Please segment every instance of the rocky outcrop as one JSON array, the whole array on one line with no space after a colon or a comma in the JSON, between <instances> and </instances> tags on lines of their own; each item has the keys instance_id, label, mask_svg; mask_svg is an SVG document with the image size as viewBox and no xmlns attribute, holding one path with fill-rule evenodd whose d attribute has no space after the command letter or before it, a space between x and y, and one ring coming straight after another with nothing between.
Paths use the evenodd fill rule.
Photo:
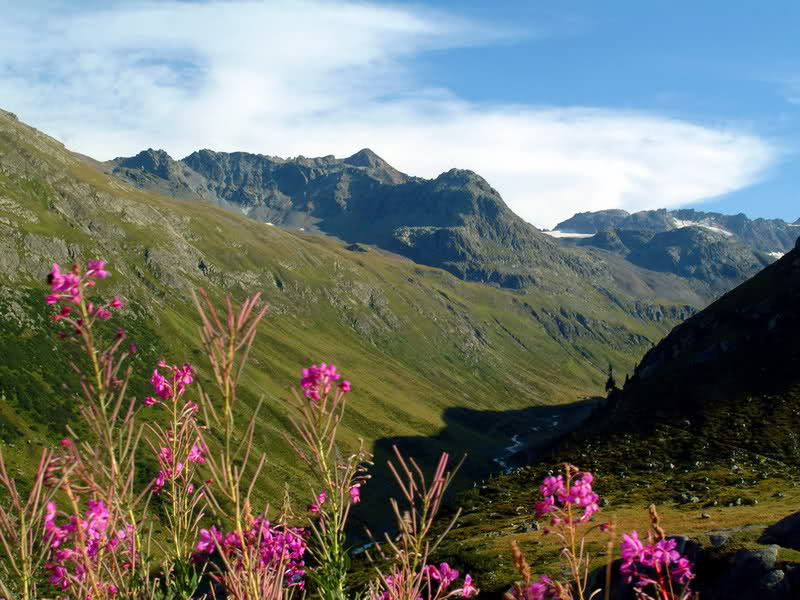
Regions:
<instances>
[{"instance_id":1,"label":"rocky outcrop","mask_svg":"<svg viewBox=\"0 0 800 600\"><path fill-rule=\"evenodd\" d=\"M704 600L792 600L800 597L800 565L778 563L779 546L775 545L752 548L735 548L725 539L719 544L705 545L699 541L682 536L672 536L677 542L677 550L692 561L697 576L691 583L691 591ZM625 582L619 573L620 560L616 560L612 568L613 577L609 596L610 600L636 600L633 585ZM600 567L590 574L589 589L605 591L605 567Z\"/></svg>"},{"instance_id":2,"label":"rocky outcrop","mask_svg":"<svg viewBox=\"0 0 800 600\"><path fill-rule=\"evenodd\" d=\"M796 550L800 550L800 512L796 512L786 517L767 528L759 541L766 544L776 544L780 546Z\"/></svg>"}]
</instances>

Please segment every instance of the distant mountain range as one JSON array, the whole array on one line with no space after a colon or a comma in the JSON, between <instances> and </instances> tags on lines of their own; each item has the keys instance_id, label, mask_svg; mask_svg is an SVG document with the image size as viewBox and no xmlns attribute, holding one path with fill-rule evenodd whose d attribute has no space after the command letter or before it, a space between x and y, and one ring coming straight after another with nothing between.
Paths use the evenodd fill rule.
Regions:
<instances>
[{"instance_id":1,"label":"distant mountain range","mask_svg":"<svg viewBox=\"0 0 800 600\"><path fill-rule=\"evenodd\" d=\"M284 158L240 152L228 153L200 150L176 161L162 150L148 149L131 158L119 158L100 165L100 169L143 189L179 198L205 201L263 222L291 230L322 233L345 241L372 245L424 264L443 268L461 278L514 289L537 288L554 292L566 289L580 295L584 280L619 302L625 296L638 300L659 299L701 307L746 279L780 255L760 248L786 248L791 233L800 233L800 229L785 224L782 230L772 222L689 211L652 211L631 215L623 211L584 212L560 224L557 232L541 232L511 212L496 190L475 172L453 169L433 179L414 178L398 171L368 148L346 158ZM739 235L754 242L750 245L741 243Z\"/></svg>"},{"instance_id":2,"label":"distant mountain range","mask_svg":"<svg viewBox=\"0 0 800 600\"><path fill-rule=\"evenodd\" d=\"M690 209L674 210L659 209L639 212L631 214L623 210L609 210L579 213L557 225L555 229L546 233L566 244L597 249L618 255L631 264L654 271L674 274L706 285L711 295L723 293L753 275L792 248L800 232L800 223L789 224L779 219L750 219L743 214L733 216Z\"/></svg>"},{"instance_id":3,"label":"distant mountain range","mask_svg":"<svg viewBox=\"0 0 800 600\"><path fill-rule=\"evenodd\" d=\"M733 238L754 250L775 255L784 253L791 249L800 234L800 219L791 224L779 219L749 219L745 214L728 215L712 212L703 212L692 209L683 209L673 210L660 209L642 211L631 214L623 210L608 210L578 213L572 217L556 225L551 235L568 237L572 235L593 235L600 232L616 230L629 230L654 233L666 232L690 227L703 229L728 237Z\"/></svg>"}]
</instances>

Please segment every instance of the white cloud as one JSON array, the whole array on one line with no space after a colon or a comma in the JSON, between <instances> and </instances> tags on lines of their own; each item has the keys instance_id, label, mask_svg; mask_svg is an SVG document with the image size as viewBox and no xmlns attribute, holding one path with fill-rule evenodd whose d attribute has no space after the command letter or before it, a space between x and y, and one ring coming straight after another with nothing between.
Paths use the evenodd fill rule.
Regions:
<instances>
[{"instance_id":1,"label":"white cloud","mask_svg":"<svg viewBox=\"0 0 800 600\"><path fill-rule=\"evenodd\" d=\"M414 74L414 57L430 50L493 43L510 35L447 14L412 7L325 0L191 3L169 1L90 5L7 3L0 29L0 104L76 150L101 159L133 154L146 147L162 147L177 158L204 147L220 150L241 150L285 156L335 154L342 157L368 145L402 171L429 177L454 166L472 169L486 177L518 214L540 226L549 226L581 209L671 207L724 194L756 182L777 157L774 146L754 135L644 114L598 108L515 106L468 102L446 90L421 86Z\"/></svg>"}]
</instances>

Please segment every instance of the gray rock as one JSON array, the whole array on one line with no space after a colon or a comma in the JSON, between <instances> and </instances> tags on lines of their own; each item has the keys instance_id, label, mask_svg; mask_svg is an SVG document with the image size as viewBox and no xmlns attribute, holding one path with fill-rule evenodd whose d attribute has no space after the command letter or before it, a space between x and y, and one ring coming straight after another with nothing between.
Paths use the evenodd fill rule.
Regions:
<instances>
[{"instance_id":1,"label":"gray rock","mask_svg":"<svg viewBox=\"0 0 800 600\"><path fill-rule=\"evenodd\" d=\"M765 574L773 569L777 561L779 546L775 545L771 545L764 548L754 549L742 549L736 552L734 559L734 565L737 572L743 575L747 574L752 577Z\"/></svg>"},{"instance_id":2,"label":"gray rock","mask_svg":"<svg viewBox=\"0 0 800 600\"><path fill-rule=\"evenodd\" d=\"M800 550L800 512L795 512L767 528L759 540L760 543L776 544L783 547Z\"/></svg>"},{"instance_id":3,"label":"gray rock","mask_svg":"<svg viewBox=\"0 0 800 600\"><path fill-rule=\"evenodd\" d=\"M712 534L708 536L710 542L712 546L717 547L721 546L727 543L729 539L729 536L724 534Z\"/></svg>"},{"instance_id":4,"label":"gray rock","mask_svg":"<svg viewBox=\"0 0 800 600\"><path fill-rule=\"evenodd\" d=\"M800 565L787 565L784 569L786 575L785 580L789 588L794 591L798 594L800 594Z\"/></svg>"},{"instance_id":5,"label":"gray rock","mask_svg":"<svg viewBox=\"0 0 800 600\"><path fill-rule=\"evenodd\" d=\"M797 594L793 592L791 583L786 576L784 570L774 570L766 575L760 582L760 586L764 594L773 600L793 600L797 598Z\"/></svg>"},{"instance_id":6,"label":"gray rock","mask_svg":"<svg viewBox=\"0 0 800 600\"><path fill-rule=\"evenodd\" d=\"M522 523L518 525L514 530L518 533L528 533L540 530L540 524L536 521L532 521L530 522Z\"/></svg>"}]
</instances>

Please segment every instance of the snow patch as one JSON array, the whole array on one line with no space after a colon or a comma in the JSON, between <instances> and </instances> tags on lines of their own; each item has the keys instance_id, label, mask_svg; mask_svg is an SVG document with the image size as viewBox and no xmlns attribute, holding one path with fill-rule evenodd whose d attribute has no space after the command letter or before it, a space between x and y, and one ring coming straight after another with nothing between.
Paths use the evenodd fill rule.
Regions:
<instances>
[{"instance_id":1,"label":"snow patch","mask_svg":"<svg viewBox=\"0 0 800 600\"><path fill-rule=\"evenodd\" d=\"M698 222L678 219L673 217L672 219L674 227L679 229L682 228L695 226L704 228L711 231L730 237L734 235L733 233L713 224L702 222Z\"/></svg>"},{"instance_id":2,"label":"snow patch","mask_svg":"<svg viewBox=\"0 0 800 600\"><path fill-rule=\"evenodd\" d=\"M270 222L266 222L266 225L273 226L274 226L274 223Z\"/></svg>"},{"instance_id":3,"label":"snow patch","mask_svg":"<svg viewBox=\"0 0 800 600\"><path fill-rule=\"evenodd\" d=\"M769 252L768 255L776 259L778 259L782 258L785 254L786 253L776 252Z\"/></svg>"},{"instance_id":4,"label":"snow patch","mask_svg":"<svg viewBox=\"0 0 800 600\"><path fill-rule=\"evenodd\" d=\"M594 234L575 233L569 232L564 232L556 230L551 231L543 231L545 234L555 238L586 238L593 237Z\"/></svg>"}]
</instances>

